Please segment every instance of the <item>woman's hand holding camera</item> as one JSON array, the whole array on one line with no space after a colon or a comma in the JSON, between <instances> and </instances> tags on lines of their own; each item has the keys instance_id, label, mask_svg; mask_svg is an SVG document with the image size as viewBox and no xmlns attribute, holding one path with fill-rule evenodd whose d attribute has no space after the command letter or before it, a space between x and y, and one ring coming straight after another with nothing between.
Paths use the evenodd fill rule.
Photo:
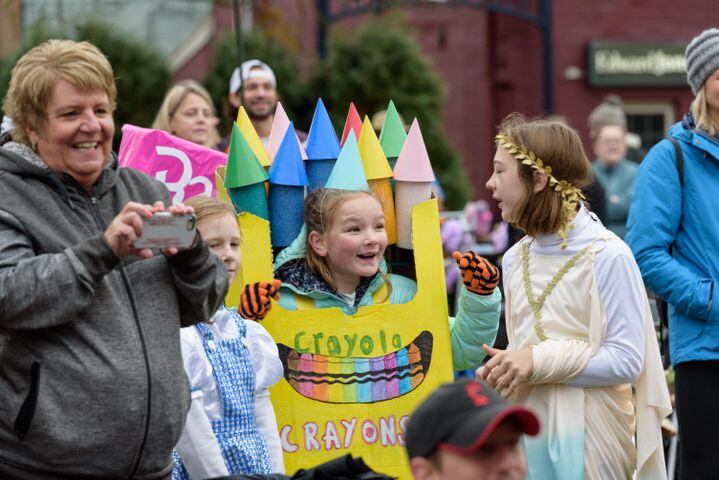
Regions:
<instances>
[{"instance_id":1,"label":"woman's hand holding camera","mask_svg":"<svg viewBox=\"0 0 719 480\"><path fill-rule=\"evenodd\" d=\"M191 214L195 211L190 207L183 204L172 205L166 210L163 202L157 201L152 205L130 202L125 205L122 210L111 222L104 234L107 243L118 257L124 257L128 255L133 255L143 258L148 258L154 256L151 248L135 248L134 244L142 235L144 222L150 218L156 213L166 211L173 215L180 215ZM169 256L177 254L178 248L170 247L161 250L164 255Z\"/></svg>"}]
</instances>

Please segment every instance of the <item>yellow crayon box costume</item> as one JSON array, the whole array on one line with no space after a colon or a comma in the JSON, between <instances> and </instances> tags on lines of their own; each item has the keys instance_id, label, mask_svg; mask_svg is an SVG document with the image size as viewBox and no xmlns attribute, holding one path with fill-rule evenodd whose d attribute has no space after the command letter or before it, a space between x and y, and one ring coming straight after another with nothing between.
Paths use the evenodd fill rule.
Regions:
<instances>
[{"instance_id":1,"label":"yellow crayon box costume","mask_svg":"<svg viewBox=\"0 0 719 480\"><path fill-rule=\"evenodd\" d=\"M443 285L444 272L439 231L439 221L436 199L415 206L413 213L413 231L417 276L416 295L406 303L394 304L385 300L385 288L375 289L369 306L362 306L349 315L338 308L317 308L291 295L285 296L295 303L296 310L281 309L282 300L270 310L263 323L278 344L285 367L285 378L272 391L288 472L309 467L349 452L360 456L376 470L406 478L410 477L404 446L404 429L409 415L420 401L441 383L453 380L447 305ZM272 267L267 222L248 214L240 215L243 247L243 283L272 278ZM488 316L495 317L499 292L486 298ZM491 325L491 342L497 325L490 321Z\"/></svg>"}]
</instances>

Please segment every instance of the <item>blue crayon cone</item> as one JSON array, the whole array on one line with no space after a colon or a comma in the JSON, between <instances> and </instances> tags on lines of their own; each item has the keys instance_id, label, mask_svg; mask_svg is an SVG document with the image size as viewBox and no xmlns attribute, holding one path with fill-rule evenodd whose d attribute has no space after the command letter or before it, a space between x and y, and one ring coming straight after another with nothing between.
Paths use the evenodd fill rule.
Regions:
<instances>
[{"instance_id":1,"label":"blue crayon cone","mask_svg":"<svg viewBox=\"0 0 719 480\"><path fill-rule=\"evenodd\" d=\"M309 183L308 190L311 191L324 187L334 165L334 163L340 151L340 144L321 98L319 98L316 107L306 144L307 161L306 166Z\"/></svg>"},{"instance_id":2,"label":"blue crayon cone","mask_svg":"<svg viewBox=\"0 0 719 480\"><path fill-rule=\"evenodd\" d=\"M324 188L337 160L331 157L330 159L326 159L307 161L306 164L306 168L308 179L308 193L320 188Z\"/></svg>"},{"instance_id":3,"label":"blue crayon cone","mask_svg":"<svg viewBox=\"0 0 719 480\"><path fill-rule=\"evenodd\" d=\"M269 194L270 225L271 233L271 243L273 247L285 247L291 244L301 230L303 223L302 219L304 196L304 187L287 186L278 184L275 185L271 184Z\"/></svg>"},{"instance_id":4,"label":"blue crayon cone","mask_svg":"<svg viewBox=\"0 0 719 480\"><path fill-rule=\"evenodd\" d=\"M271 242L273 247L286 247L294 240L299 233L303 223L302 216L304 201L304 191L308 181L303 159L297 142L294 128L291 122L269 170L269 213L271 233Z\"/></svg>"}]
</instances>

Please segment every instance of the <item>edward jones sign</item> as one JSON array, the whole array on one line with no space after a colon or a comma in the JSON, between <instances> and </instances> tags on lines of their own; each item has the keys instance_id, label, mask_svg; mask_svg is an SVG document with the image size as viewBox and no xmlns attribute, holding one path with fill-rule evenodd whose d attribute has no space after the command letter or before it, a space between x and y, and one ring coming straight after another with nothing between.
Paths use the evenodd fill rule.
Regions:
<instances>
[{"instance_id":1,"label":"edward jones sign","mask_svg":"<svg viewBox=\"0 0 719 480\"><path fill-rule=\"evenodd\" d=\"M588 80L590 85L599 87L612 86L686 86L686 66L684 54L687 43L645 43L617 42L590 42L588 49Z\"/></svg>"}]
</instances>

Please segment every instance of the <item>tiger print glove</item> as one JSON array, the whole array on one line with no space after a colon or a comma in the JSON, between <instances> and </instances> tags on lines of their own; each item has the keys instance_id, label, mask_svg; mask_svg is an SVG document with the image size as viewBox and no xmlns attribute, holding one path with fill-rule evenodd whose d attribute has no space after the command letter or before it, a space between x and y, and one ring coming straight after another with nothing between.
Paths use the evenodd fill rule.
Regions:
<instances>
[{"instance_id":1,"label":"tiger print glove","mask_svg":"<svg viewBox=\"0 0 719 480\"><path fill-rule=\"evenodd\" d=\"M279 288L282 283L280 280L275 279L270 282L257 282L245 285L242 292L239 307L239 313L243 318L257 321L263 319L269 311L271 307L271 299L279 300L280 296L279 292Z\"/></svg>"},{"instance_id":2,"label":"tiger print glove","mask_svg":"<svg viewBox=\"0 0 719 480\"><path fill-rule=\"evenodd\" d=\"M472 292L481 295L488 295L492 294L499 281L499 273L497 268L490 262L473 251L470 250L463 255L457 251L453 252L452 256L456 260L459 267L461 276L467 289Z\"/></svg>"}]
</instances>

